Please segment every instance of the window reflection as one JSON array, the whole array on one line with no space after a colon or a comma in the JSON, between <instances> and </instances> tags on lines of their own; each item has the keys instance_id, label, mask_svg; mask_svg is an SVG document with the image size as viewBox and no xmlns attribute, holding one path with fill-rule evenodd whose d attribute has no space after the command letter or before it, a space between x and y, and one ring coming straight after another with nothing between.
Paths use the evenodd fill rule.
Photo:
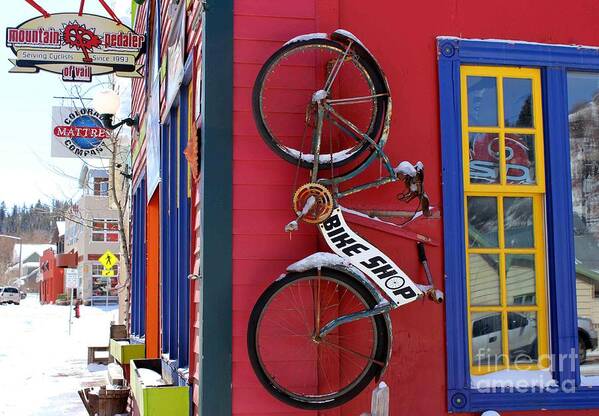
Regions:
<instances>
[{"instance_id":1,"label":"window reflection","mask_svg":"<svg viewBox=\"0 0 599 416\"><path fill-rule=\"evenodd\" d=\"M469 242L469 247L498 247L498 241L497 198L493 197L468 197L468 220Z\"/></svg>"},{"instance_id":2,"label":"window reflection","mask_svg":"<svg viewBox=\"0 0 599 416\"><path fill-rule=\"evenodd\" d=\"M526 197L521 198L511 197L506 197L503 199L504 207L504 219L505 241L505 246L509 248L534 248L533 229L533 219L532 198Z\"/></svg>"},{"instance_id":3,"label":"window reflection","mask_svg":"<svg viewBox=\"0 0 599 416\"><path fill-rule=\"evenodd\" d=\"M470 183L486 183L490 184L499 183L500 139L498 133L469 133L469 155ZM507 184L536 184L534 139L534 135L516 134L505 134L505 158L507 174L506 179Z\"/></svg>"},{"instance_id":4,"label":"window reflection","mask_svg":"<svg viewBox=\"0 0 599 416\"><path fill-rule=\"evenodd\" d=\"M472 313L472 360L474 365L499 365L503 364L502 344L502 334L501 313L486 313Z\"/></svg>"},{"instance_id":5,"label":"window reflection","mask_svg":"<svg viewBox=\"0 0 599 416\"><path fill-rule=\"evenodd\" d=\"M527 363L533 363L537 361L538 357L537 326L536 312L508 312L508 341L510 362L522 364Z\"/></svg>"},{"instance_id":6,"label":"window reflection","mask_svg":"<svg viewBox=\"0 0 599 416\"><path fill-rule=\"evenodd\" d=\"M499 183L499 138L497 133L469 133L469 155L470 183L491 183L495 184Z\"/></svg>"},{"instance_id":7,"label":"window reflection","mask_svg":"<svg viewBox=\"0 0 599 416\"><path fill-rule=\"evenodd\" d=\"M575 248L576 286L577 297L579 360L581 364L581 376L583 384L590 385L583 378L591 376L599 376L599 354L596 350L597 344L596 328L599 323L599 111L599 74L576 72L568 72L568 97L572 194L574 240ZM589 383L597 385L595 377Z\"/></svg>"},{"instance_id":8,"label":"window reflection","mask_svg":"<svg viewBox=\"0 0 599 416\"><path fill-rule=\"evenodd\" d=\"M499 256L495 254L469 254L470 285L470 304L473 306L500 305L500 289L499 266Z\"/></svg>"},{"instance_id":9,"label":"window reflection","mask_svg":"<svg viewBox=\"0 0 599 416\"><path fill-rule=\"evenodd\" d=\"M506 278L507 300L508 305L536 305L535 295L536 291L535 278L535 262L534 255L521 254L515 255L506 255Z\"/></svg>"},{"instance_id":10,"label":"window reflection","mask_svg":"<svg viewBox=\"0 0 599 416\"><path fill-rule=\"evenodd\" d=\"M504 112L505 127L513 127L528 128L533 127L533 122L532 83L532 79L516 78L503 78L503 90Z\"/></svg>"},{"instance_id":11,"label":"window reflection","mask_svg":"<svg viewBox=\"0 0 599 416\"><path fill-rule=\"evenodd\" d=\"M497 90L496 77L467 76L468 100L468 122L469 126L497 126Z\"/></svg>"}]
</instances>

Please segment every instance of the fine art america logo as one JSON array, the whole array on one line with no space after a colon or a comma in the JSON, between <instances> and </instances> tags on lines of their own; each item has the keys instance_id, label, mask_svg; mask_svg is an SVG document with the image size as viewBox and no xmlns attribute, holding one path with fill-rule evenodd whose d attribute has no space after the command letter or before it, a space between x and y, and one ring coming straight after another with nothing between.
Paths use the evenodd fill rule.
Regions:
<instances>
[{"instance_id":1,"label":"fine art america logo","mask_svg":"<svg viewBox=\"0 0 599 416\"><path fill-rule=\"evenodd\" d=\"M61 74L64 81L89 82L93 75L103 75L115 72L117 76L128 77L140 77L139 66L135 62L144 47L145 36L137 34L121 22L104 17L90 14L58 13L31 19L15 27L8 27L6 33L6 46L11 48L17 58L9 60L15 65L9 72L18 73L36 73L40 70Z\"/></svg>"},{"instance_id":2,"label":"fine art america logo","mask_svg":"<svg viewBox=\"0 0 599 416\"><path fill-rule=\"evenodd\" d=\"M106 150L103 140L110 137L110 132L102 126L99 113L91 109L68 109L64 107L53 107L53 135L52 152L53 156L72 157L83 157L87 158L92 157L107 157Z\"/></svg>"}]
</instances>

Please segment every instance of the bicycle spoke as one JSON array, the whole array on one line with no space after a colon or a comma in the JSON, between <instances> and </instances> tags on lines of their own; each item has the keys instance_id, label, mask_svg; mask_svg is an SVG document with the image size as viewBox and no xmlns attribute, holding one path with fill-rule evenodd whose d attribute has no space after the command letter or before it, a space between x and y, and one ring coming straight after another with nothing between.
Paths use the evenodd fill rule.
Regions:
<instances>
[{"instance_id":1,"label":"bicycle spoke","mask_svg":"<svg viewBox=\"0 0 599 416\"><path fill-rule=\"evenodd\" d=\"M382 362L374 359L370 357L358 352L342 346L338 344L332 343L326 340L327 339L323 339L322 338L321 343L338 349L353 355L364 359L368 361L379 365L383 368L385 364Z\"/></svg>"},{"instance_id":2,"label":"bicycle spoke","mask_svg":"<svg viewBox=\"0 0 599 416\"><path fill-rule=\"evenodd\" d=\"M332 85L339 72L345 61L349 51L351 47L352 42L350 42L347 47L343 55L338 57L327 79L323 88L328 94Z\"/></svg>"},{"instance_id":3,"label":"bicycle spoke","mask_svg":"<svg viewBox=\"0 0 599 416\"><path fill-rule=\"evenodd\" d=\"M270 381L279 389L291 395L310 397L332 398L344 394L366 375L373 365L383 365L382 361L375 359L378 351L375 318L369 317L349 324L343 330L338 328L322 339L314 337L323 324L353 312L368 309L369 305L354 288L326 275L323 270L321 274L316 274L283 286L279 291L274 293L262 313L262 318L256 332L256 343L260 365Z\"/></svg>"},{"instance_id":4,"label":"bicycle spoke","mask_svg":"<svg viewBox=\"0 0 599 416\"><path fill-rule=\"evenodd\" d=\"M388 93L382 93L380 94L376 94L369 96L356 97L336 99L326 99L326 103L330 105L345 105L350 104L365 103L372 102L375 98L379 97L388 96Z\"/></svg>"}]
</instances>

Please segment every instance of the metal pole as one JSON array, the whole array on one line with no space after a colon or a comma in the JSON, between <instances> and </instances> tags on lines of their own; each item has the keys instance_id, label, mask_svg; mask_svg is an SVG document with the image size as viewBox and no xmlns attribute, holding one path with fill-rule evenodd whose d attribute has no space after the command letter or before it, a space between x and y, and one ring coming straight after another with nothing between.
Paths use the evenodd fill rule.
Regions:
<instances>
[{"instance_id":1,"label":"metal pole","mask_svg":"<svg viewBox=\"0 0 599 416\"><path fill-rule=\"evenodd\" d=\"M110 278L111 277L107 276L106 289L106 309L108 309L108 299L110 283Z\"/></svg>"},{"instance_id":2,"label":"metal pole","mask_svg":"<svg viewBox=\"0 0 599 416\"><path fill-rule=\"evenodd\" d=\"M69 314L69 324L68 328L69 336L71 335L72 315L73 307L73 302L74 290L75 289L71 288L71 292Z\"/></svg>"},{"instance_id":3,"label":"metal pole","mask_svg":"<svg viewBox=\"0 0 599 416\"><path fill-rule=\"evenodd\" d=\"M22 239L19 237L20 248L19 253L19 280L22 276Z\"/></svg>"}]
</instances>

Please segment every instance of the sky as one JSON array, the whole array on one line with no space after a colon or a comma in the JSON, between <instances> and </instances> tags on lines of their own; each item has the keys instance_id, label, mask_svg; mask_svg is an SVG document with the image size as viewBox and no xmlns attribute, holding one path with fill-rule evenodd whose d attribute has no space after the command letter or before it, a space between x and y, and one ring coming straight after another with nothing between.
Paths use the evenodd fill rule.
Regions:
<instances>
[{"instance_id":1,"label":"sky","mask_svg":"<svg viewBox=\"0 0 599 416\"><path fill-rule=\"evenodd\" d=\"M51 132L51 106L70 105L70 101L53 97L72 96L71 90L76 84L84 91L91 89L86 96L93 98L94 94L106 87L98 84L106 81L106 77L97 77L93 83L63 83L60 75L41 71L36 74L13 74L7 73L12 66L8 59L15 57L11 49L5 46L6 27L14 27L26 20L39 16L38 12L23 0L9 0L11 7L4 7L0 17L0 195L0 201L4 201L10 207L14 204L20 205L33 203L40 199L43 203L54 199L76 199L82 194L78 186L78 178L83 162L76 158L52 158L50 154ZM67 12L78 12L80 0L37 0L38 3L50 13ZM86 0L85 5L85 12L108 16L97 0ZM112 0L116 5L115 10L119 16L125 16L131 2L127 0ZM102 161L93 160L89 162L96 167L106 163ZM122 18L124 22L130 23L130 16Z\"/></svg>"}]
</instances>

